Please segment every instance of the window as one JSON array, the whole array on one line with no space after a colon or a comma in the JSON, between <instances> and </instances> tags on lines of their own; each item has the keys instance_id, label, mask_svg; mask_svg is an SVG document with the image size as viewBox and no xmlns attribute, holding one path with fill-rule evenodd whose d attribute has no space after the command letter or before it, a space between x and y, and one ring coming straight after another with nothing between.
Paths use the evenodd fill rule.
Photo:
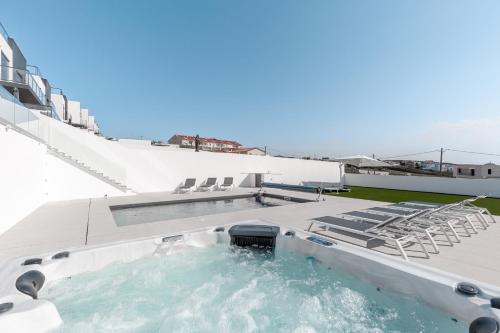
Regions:
<instances>
[{"instance_id":1,"label":"window","mask_svg":"<svg viewBox=\"0 0 500 333\"><path fill-rule=\"evenodd\" d=\"M18 71L16 71L16 82L23 83L24 83L24 79L22 74Z\"/></svg>"},{"instance_id":2,"label":"window","mask_svg":"<svg viewBox=\"0 0 500 333\"><path fill-rule=\"evenodd\" d=\"M0 56L1 60L0 59L1 69L1 74L0 79L5 80L9 80L9 71L10 61L2 51Z\"/></svg>"},{"instance_id":3,"label":"window","mask_svg":"<svg viewBox=\"0 0 500 333\"><path fill-rule=\"evenodd\" d=\"M488 169L488 175L492 175L492 169Z\"/></svg>"},{"instance_id":4,"label":"window","mask_svg":"<svg viewBox=\"0 0 500 333\"><path fill-rule=\"evenodd\" d=\"M461 174L462 173L462 169L460 168L458 168L458 173Z\"/></svg>"},{"instance_id":5,"label":"window","mask_svg":"<svg viewBox=\"0 0 500 333\"><path fill-rule=\"evenodd\" d=\"M471 176L475 176L475 169L470 169L470 174Z\"/></svg>"}]
</instances>

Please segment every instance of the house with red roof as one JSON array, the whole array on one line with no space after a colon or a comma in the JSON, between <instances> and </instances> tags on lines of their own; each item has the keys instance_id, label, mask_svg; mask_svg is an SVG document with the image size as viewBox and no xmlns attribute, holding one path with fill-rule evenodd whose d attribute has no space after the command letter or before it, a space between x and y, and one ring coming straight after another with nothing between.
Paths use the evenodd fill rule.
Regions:
<instances>
[{"instance_id":1,"label":"house with red roof","mask_svg":"<svg viewBox=\"0 0 500 333\"><path fill-rule=\"evenodd\" d=\"M237 148L242 146L241 144L235 141L229 140L220 139L212 138L199 137L200 143L200 149L210 151L218 151L222 152L226 149L232 149ZM178 145L185 148L195 148L195 136L181 135L176 134L169 139L167 143Z\"/></svg>"}]
</instances>

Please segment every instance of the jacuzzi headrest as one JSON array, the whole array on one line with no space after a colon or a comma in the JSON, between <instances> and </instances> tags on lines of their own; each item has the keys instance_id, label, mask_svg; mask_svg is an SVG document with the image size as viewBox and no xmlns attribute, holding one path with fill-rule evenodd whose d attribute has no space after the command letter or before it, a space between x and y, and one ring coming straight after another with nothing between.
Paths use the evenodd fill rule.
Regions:
<instances>
[{"instance_id":1,"label":"jacuzzi headrest","mask_svg":"<svg viewBox=\"0 0 500 333\"><path fill-rule=\"evenodd\" d=\"M45 276L39 271L35 270L31 270L26 272L17 278L16 283L16 288L21 292L32 297L33 299L37 299L37 292L41 289L43 285L45 280Z\"/></svg>"},{"instance_id":2,"label":"jacuzzi headrest","mask_svg":"<svg viewBox=\"0 0 500 333\"><path fill-rule=\"evenodd\" d=\"M469 327L469 333L498 333L499 331L499 323L494 319L490 317L479 317L472 322Z\"/></svg>"}]
</instances>

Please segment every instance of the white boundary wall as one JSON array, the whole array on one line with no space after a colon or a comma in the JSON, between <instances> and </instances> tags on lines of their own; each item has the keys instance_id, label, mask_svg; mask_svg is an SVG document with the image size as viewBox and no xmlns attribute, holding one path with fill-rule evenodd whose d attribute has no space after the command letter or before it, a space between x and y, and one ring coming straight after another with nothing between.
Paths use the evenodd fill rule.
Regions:
<instances>
[{"instance_id":1,"label":"white boundary wall","mask_svg":"<svg viewBox=\"0 0 500 333\"><path fill-rule=\"evenodd\" d=\"M162 149L163 147L145 149L129 149L122 153L127 166L127 180L132 188L140 192L163 191L175 190L186 178L197 178L197 186L210 177L217 177L219 182L222 183L224 177L233 177L235 186L250 187L255 186L255 174L263 174L265 182L269 182L296 185L300 185L304 182L316 181L323 182L340 183L342 170L340 163L253 155L207 152L195 152L191 149Z\"/></svg>"},{"instance_id":2,"label":"white boundary wall","mask_svg":"<svg viewBox=\"0 0 500 333\"><path fill-rule=\"evenodd\" d=\"M451 194L470 195L472 196L485 194L492 197L500 198L500 179L475 179L453 178L437 177L415 176L396 176L374 175L350 174L345 174L345 185L357 186L416 191Z\"/></svg>"},{"instance_id":3,"label":"white boundary wall","mask_svg":"<svg viewBox=\"0 0 500 333\"><path fill-rule=\"evenodd\" d=\"M2 158L0 165L0 234L5 231L41 205L49 201L67 200L117 195L125 195L123 192L48 153L47 146L0 124L0 150Z\"/></svg>"}]
</instances>

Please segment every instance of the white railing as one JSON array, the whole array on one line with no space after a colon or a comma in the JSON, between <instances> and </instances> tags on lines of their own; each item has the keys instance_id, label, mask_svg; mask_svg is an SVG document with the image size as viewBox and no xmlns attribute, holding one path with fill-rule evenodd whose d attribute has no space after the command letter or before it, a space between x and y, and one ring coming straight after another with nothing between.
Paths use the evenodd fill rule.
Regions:
<instances>
[{"instance_id":1,"label":"white railing","mask_svg":"<svg viewBox=\"0 0 500 333\"><path fill-rule=\"evenodd\" d=\"M104 152L100 153L90 147L97 138L88 133L52 119L43 115L38 111L33 111L26 108L13 96L4 88L0 86L0 119L2 123L7 124L34 137L35 138L60 152L64 153L73 160L77 160L86 166L126 186L126 170L117 163L106 157Z\"/></svg>"},{"instance_id":2,"label":"white railing","mask_svg":"<svg viewBox=\"0 0 500 333\"><path fill-rule=\"evenodd\" d=\"M33 75L28 70L24 69L20 69L9 66L4 65L0 65L0 81L12 83L24 86L28 86L33 93L36 97L41 105L45 105L46 100L46 96L44 91L37 82Z\"/></svg>"}]
</instances>

